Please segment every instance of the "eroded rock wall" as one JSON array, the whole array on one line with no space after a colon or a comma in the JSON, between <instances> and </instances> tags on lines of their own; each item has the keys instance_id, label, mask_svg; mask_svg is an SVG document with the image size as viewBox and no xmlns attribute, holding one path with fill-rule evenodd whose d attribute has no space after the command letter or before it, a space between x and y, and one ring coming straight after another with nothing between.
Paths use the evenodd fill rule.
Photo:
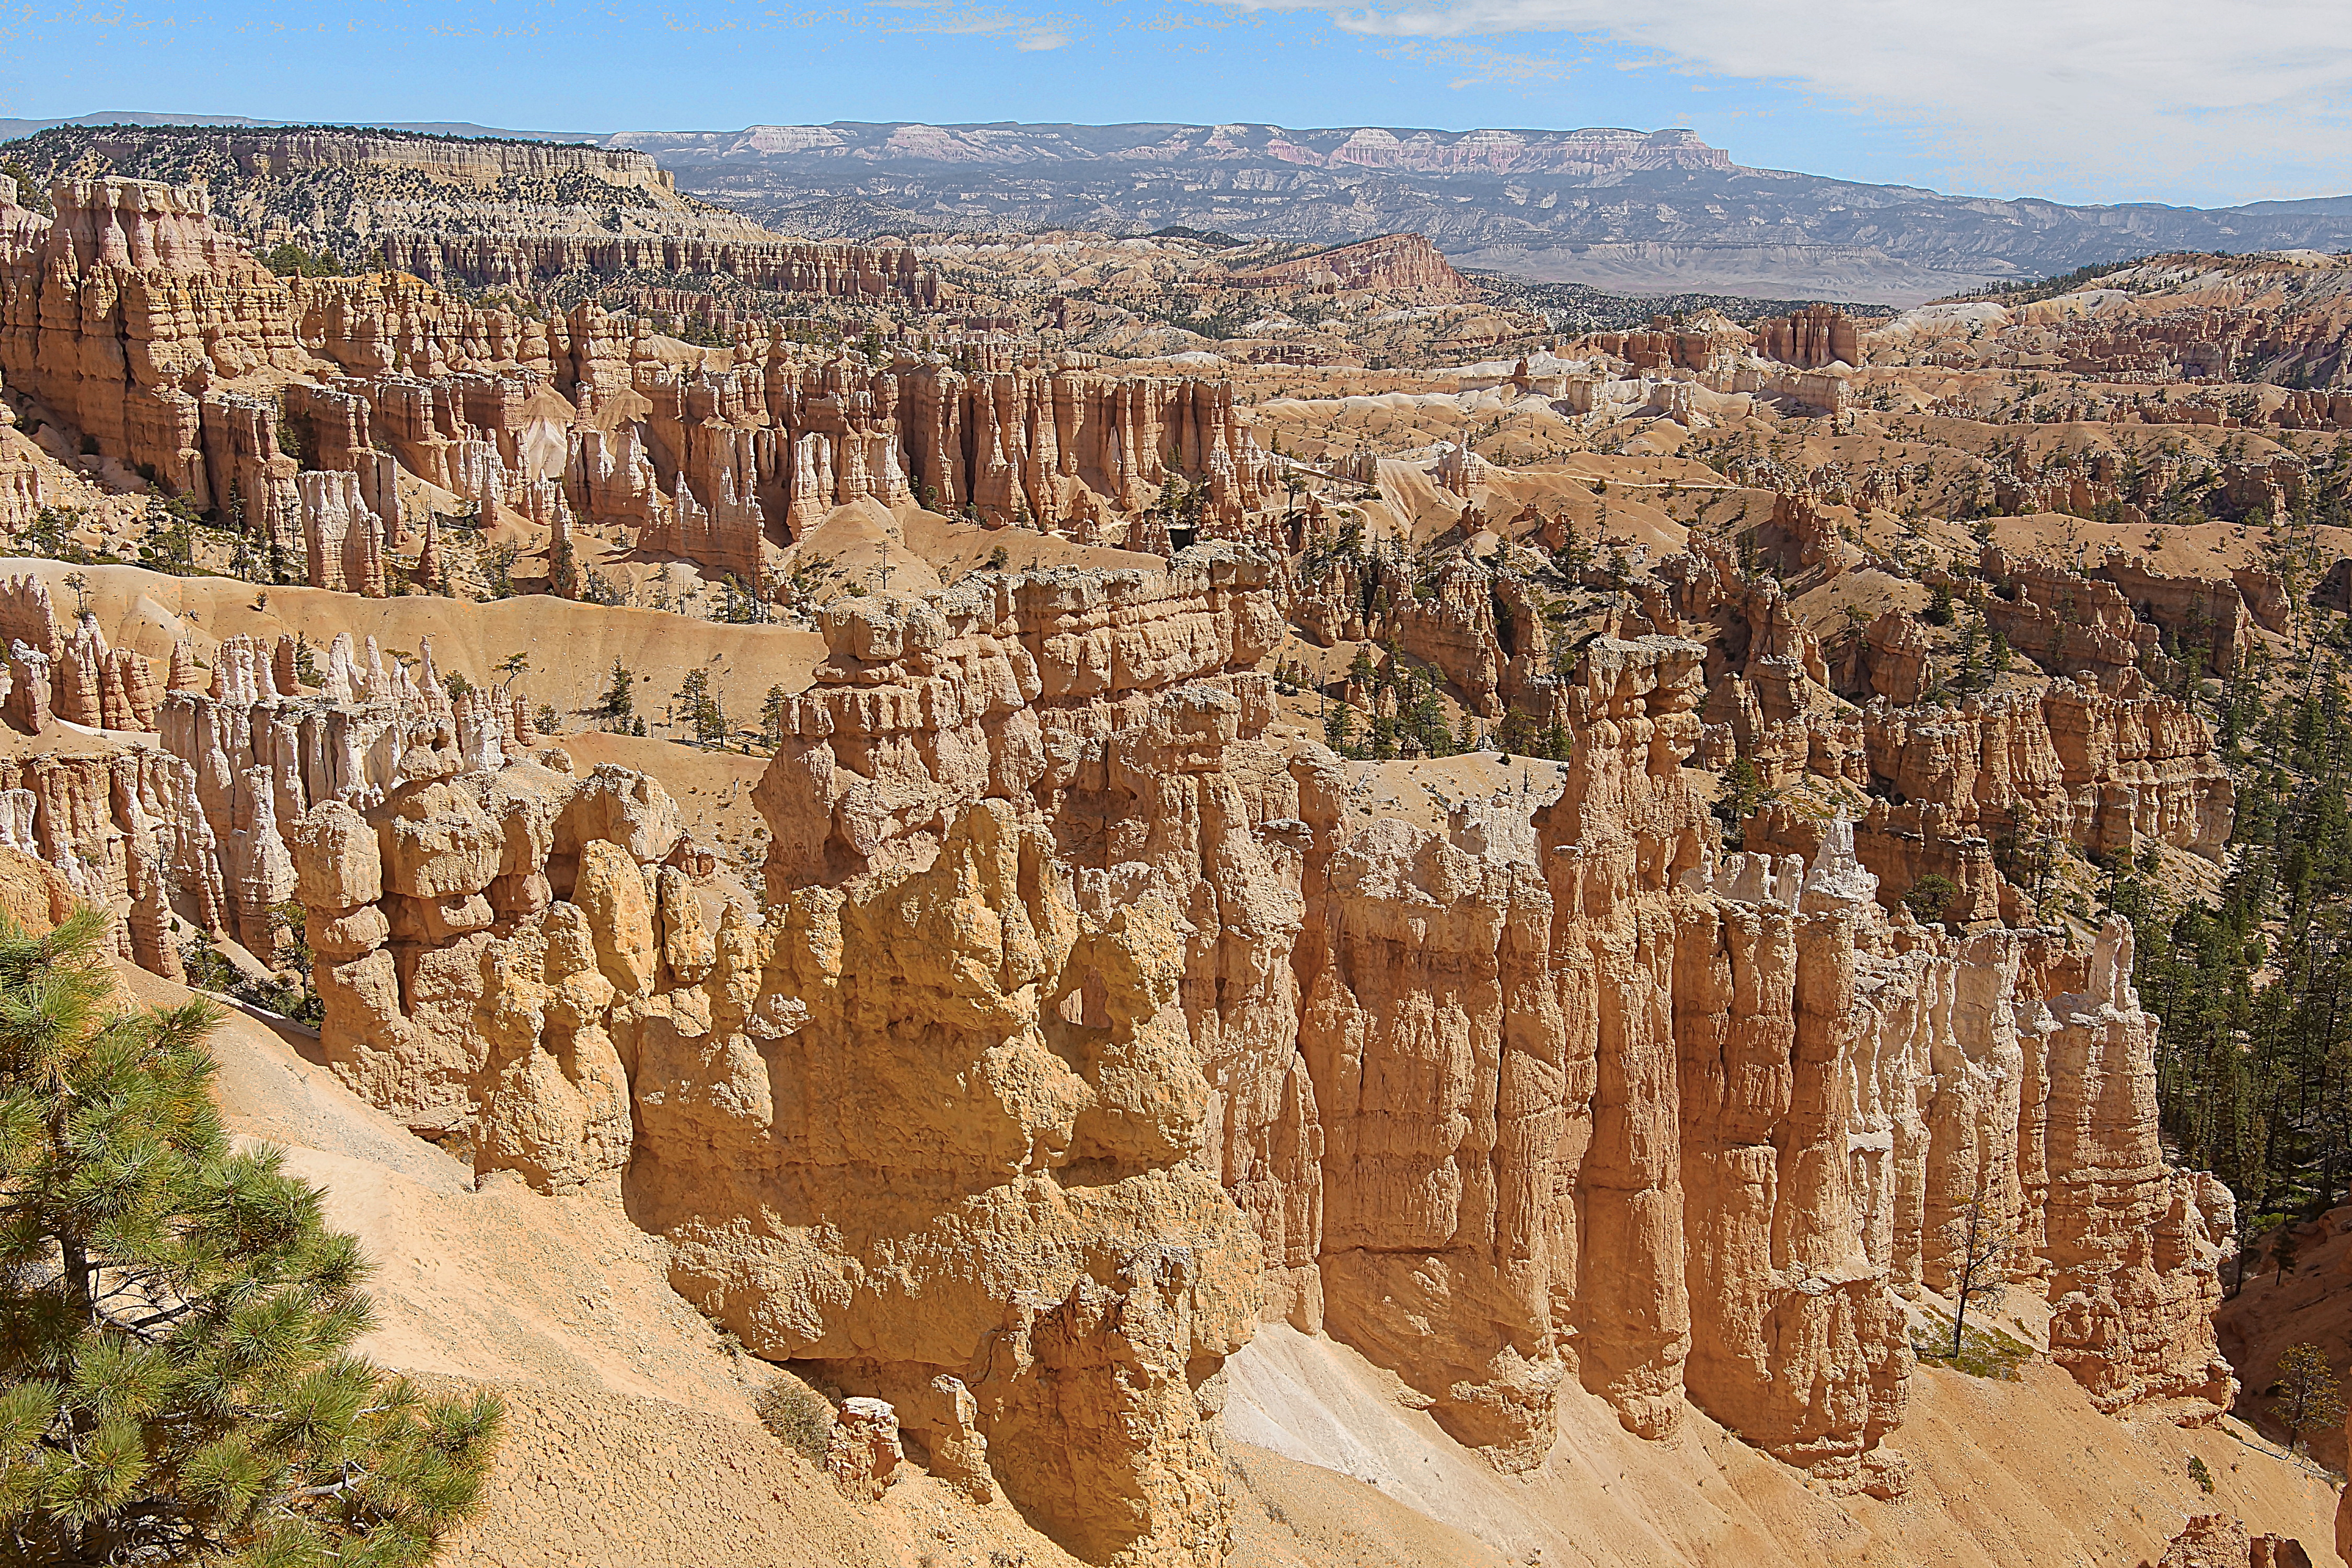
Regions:
<instances>
[{"instance_id":1,"label":"eroded rock wall","mask_svg":"<svg viewBox=\"0 0 2352 1568\"><path fill-rule=\"evenodd\" d=\"M2007 873L2031 862L2037 842L2053 839L2105 854L2130 854L2151 840L2218 859L2230 836L2235 791L2206 721L2178 699L2150 689L2136 670L2126 669L2102 685L2053 680L2037 691L1964 698L1955 707L1906 706L1877 698L1850 724L1809 713L1794 723L1749 725L1758 739L1741 743L1766 778L1782 783L1809 774L1853 784L1870 796L1854 825L1862 862L1882 879L1882 900L1890 905L1926 875L1943 875L1958 889L1948 919L2022 921L2023 904ZM1819 817L1788 805L1767 803L1746 827L1748 847L1776 854L1815 854L1825 826Z\"/></svg>"},{"instance_id":2,"label":"eroded rock wall","mask_svg":"<svg viewBox=\"0 0 2352 1568\"><path fill-rule=\"evenodd\" d=\"M265 369L298 371L305 363L287 289L211 220L203 192L126 180L62 181L50 191L54 219L12 208L0 211L0 374L63 416L109 455L153 470L161 480L210 510L237 483L247 508L290 506L293 464L242 429L236 398L214 384Z\"/></svg>"},{"instance_id":3,"label":"eroded rock wall","mask_svg":"<svg viewBox=\"0 0 2352 1568\"><path fill-rule=\"evenodd\" d=\"M2154 1145L2151 1037L2114 939L2085 954L2029 931L1951 939L1882 912L1850 826L1833 826L1810 858L1720 855L1693 774L1706 649L1664 635L1588 643L1562 687L1578 742L1567 764L1519 763L1508 787L1426 829L1367 809L1349 765L1313 743L1269 739L1277 573L1264 556L1222 545L1181 555L1168 572L995 574L939 599L852 599L826 612L828 658L793 705L757 801L774 834L761 911L718 898L657 784L614 768L581 779L527 762L408 773L376 794L314 804L288 835L340 1073L416 1125L466 1129L481 1170L514 1169L542 1188L610 1192L671 1245L677 1287L756 1348L888 1403L942 1472L981 1496L997 1488L1091 1561L1206 1563L1222 1550L1217 1367L1263 1318L1335 1335L1395 1372L1445 1427L1507 1469L1540 1463L1570 1380L1612 1401L1633 1431L1663 1438L1694 1405L1833 1486L1895 1494L1910 1359L1905 1299L1950 1285L1953 1215L1989 1202L2021 1238L2000 1267L2056 1304L2061 1357L2106 1405L2222 1388L2205 1312L2231 1221L2206 1184L2167 1169Z\"/></svg>"},{"instance_id":4,"label":"eroded rock wall","mask_svg":"<svg viewBox=\"0 0 2352 1568\"><path fill-rule=\"evenodd\" d=\"M1273 488L1273 461L1256 447L1227 382L1039 366L962 372L933 354L815 358L775 331L679 362L675 342L588 302L563 312L462 304L404 272L281 280L213 218L204 192L124 179L59 184L54 219L0 203L0 379L43 404L102 454L310 563L311 585L380 592L378 554L402 542L397 468L478 505L538 515L551 506L538 488L555 485L572 517L631 528L639 544L760 584L768 543L783 544L838 506L866 499L1094 536L1104 507L1137 513L1177 479L1208 491L1203 523L1234 538ZM427 271L529 283L553 269L633 265L717 267L790 289L934 303L935 283L908 250L648 237L436 239Z\"/></svg>"}]
</instances>

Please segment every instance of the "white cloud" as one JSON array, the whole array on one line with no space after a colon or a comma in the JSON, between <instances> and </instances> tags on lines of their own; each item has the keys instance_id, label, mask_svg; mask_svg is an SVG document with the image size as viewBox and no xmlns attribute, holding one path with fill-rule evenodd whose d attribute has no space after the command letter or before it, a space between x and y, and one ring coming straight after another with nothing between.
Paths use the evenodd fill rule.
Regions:
<instances>
[{"instance_id":1,"label":"white cloud","mask_svg":"<svg viewBox=\"0 0 2352 1568\"><path fill-rule=\"evenodd\" d=\"M877 22L884 31L1012 38L1020 51L1052 50L1071 43L1073 33L1065 19L1034 16L984 5L966 4L960 0L876 0Z\"/></svg>"},{"instance_id":2,"label":"white cloud","mask_svg":"<svg viewBox=\"0 0 2352 1568\"><path fill-rule=\"evenodd\" d=\"M1960 181L1977 190L2063 189L2126 199L2148 191L2188 188L2241 198L2352 190L2352 11L2343 0L1676 0L1631 9L1620 0L1431 0L1350 6L1322 0L1225 0L1239 8L1322 11L1351 33L1405 39L1460 41L1548 32L1628 46L1683 69L1795 88L1913 128Z\"/></svg>"}]
</instances>

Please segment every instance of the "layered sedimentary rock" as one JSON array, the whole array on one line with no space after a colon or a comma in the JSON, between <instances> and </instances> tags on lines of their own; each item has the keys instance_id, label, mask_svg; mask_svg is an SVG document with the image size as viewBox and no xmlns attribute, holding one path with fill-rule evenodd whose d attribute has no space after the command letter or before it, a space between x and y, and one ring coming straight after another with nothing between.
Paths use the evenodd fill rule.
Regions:
<instances>
[{"instance_id":1,"label":"layered sedimentary rock","mask_svg":"<svg viewBox=\"0 0 2352 1568\"><path fill-rule=\"evenodd\" d=\"M1853 366L1864 363L1859 325L1832 304L1808 305L1783 318L1769 318L1757 324L1757 349L1767 357L1804 370L1841 362Z\"/></svg>"},{"instance_id":2,"label":"layered sedimentary rock","mask_svg":"<svg viewBox=\"0 0 2352 1568\"><path fill-rule=\"evenodd\" d=\"M150 661L130 650L110 648L94 616L84 612L68 629L57 624L51 595L40 579L28 575L0 581L0 647L5 647L6 680L0 712L16 728L28 734L41 733L54 718L91 729L152 731L162 693Z\"/></svg>"},{"instance_id":3,"label":"layered sedimentary rock","mask_svg":"<svg viewBox=\"0 0 2352 1568\"><path fill-rule=\"evenodd\" d=\"M932 362L903 360L878 370L841 360L820 364L796 363L779 338L763 361L685 377L660 365L638 364L616 385L583 381L571 389L583 404L561 473L572 510L584 520L632 527L644 545L750 576L763 542L793 539L835 507L865 499L969 513L994 524L1024 523L1051 532L1081 530L1097 494L1122 510L1142 507L1176 476L1201 476L1213 491L1212 514L1231 531L1272 489L1272 466L1239 417L1230 384L1040 370L968 374ZM643 414L625 421L601 412L627 403Z\"/></svg>"},{"instance_id":4,"label":"layered sedimentary rock","mask_svg":"<svg viewBox=\"0 0 2352 1568\"><path fill-rule=\"evenodd\" d=\"M1251 271L1229 274L1227 283L1238 289L1304 289L1333 293L1376 289L1399 293L1431 302L1450 302L1473 297L1471 286L1424 236L1413 232L1382 236Z\"/></svg>"},{"instance_id":5,"label":"layered sedimentary rock","mask_svg":"<svg viewBox=\"0 0 2352 1568\"><path fill-rule=\"evenodd\" d=\"M2234 1231L2234 1203L2227 1188L2212 1176L2168 1168L2155 1121L2154 1021L2142 1012L2129 983L2133 945L2128 926L2112 921L2089 954L2070 954L2050 964L2050 984L2067 987L2048 1000L2053 1026L2041 1038L2042 1060L2028 1064L2028 1080L2045 1091L2038 1145L2045 1190L2041 1253L2050 1266L2051 1352L2105 1410L2147 1397L2183 1395L2225 1403L2233 1392L2232 1375L2213 1338L2212 1315L2221 1297L2215 1256Z\"/></svg>"},{"instance_id":6,"label":"layered sedimentary rock","mask_svg":"<svg viewBox=\"0 0 2352 1568\"><path fill-rule=\"evenodd\" d=\"M213 383L265 369L299 371L308 360L298 345L289 290L211 221L204 193L130 180L60 182L50 193L56 216L46 220L17 208L0 211L0 374L62 415L108 454L148 469L207 509L223 503L234 484L250 509L289 505L293 464L275 450L274 426Z\"/></svg>"},{"instance_id":7,"label":"layered sedimentary rock","mask_svg":"<svg viewBox=\"0 0 2352 1568\"><path fill-rule=\"evenodd\" d=\"M1692 1405L1833 1485L1895 1494L1910 1360L1902 1297L1951 1284L1953 1215L1988 1201L2022 1238L2000 1267L2054 1302L2057 1353L2103 1405L2228 1393L2204 1311L2232 1222L2216 1188L2167 1169L2155 1147L2150 1039L2116 932L2088 953L2026 931L1952 939L1885 916L1842 824L1805 859L1720 856L1693 773L1706 649L1664 635L1590 642L1559 683L1577 742L1567 764L1516 764L1499 793L1458 803L1437 830L1362 811L1349 766L1315 744L1270 739L1271 682L1250 669L1280 632L1273 563L1222 544L1150 572L990 574L939 599L850 599L825 612L828 659L784 715L785 740L757 795L773 834L762 913L716 898L657 784L614 768L580 779L530 763L411 773L370 800L320 798L289 835L339 1072L416 1126L464 1126L481 1170L514 1169L542 1188L611 1191L670 1243L678 1288L759 1350L882 1402L957 1485L1005 1493L1076 1553L1101 1563L1211 1563L1224 1539L1215 1448L1219 1364L1264 1316L1339 1337L1395 1372L1447 1429L1511 1469L1540 1463L1570 1380L1611 1401L1634 1432L1663 1437Z\"/></svg>"},{"instance_id":8,"label":"layered sedimentary rock","mask_svg":"<svg viewBox=\"0 0 2352 1568\"><path fill-rule=\"evenodd\" d=\"M166 695L159 715L161 750L187 774L188 789L175 802L175 816L197 847L170 881L175 905L195 927L232 936L266 961L275 958L285 933L278 909L295 895L294 869L284 835L312 805L330 801L373 803L413 780L500 766L529 752L530 723L513 699L478 689L452 700L438 682L427 647L417 679L396 660L388 667L371 638L361 657L344 635L329 647L321 689L302 694L292 680L297 653L291 637L273 648L252 639L229 638L215 650L209 689L175 689Z\"/></svg>"},{"instance_id":9,"label":"layered sedimentary rock","mask_svg":"<svg viewBox=\"0 0 2352 1568\"><path fill-rule=\"evenodd\" d=\"M0 531L13 535L36 521L46 500L43 477L32 446L16 433L17 418L13 409L0 402ZM7 186L13 184L0 176L0 208L8 205ZM5 380L0 378L0 391L5 391Z\"/></svg>"},{"instance_id":10,"label":"layered sedimentary rock","mask_svg":"<svg viewBox=\"0 0 2352 1568\"><path fill-rule=\"evenodd\" d=\"M176 906L183 905L198 916L219 907L218 860L208 826L195 807L194 774L181 761L149 747L131 746L111 753L0 760L0 840L56 868L75 896L113 916L116 950L152 972L177 977L181 961L169 926Z\"/></svg>"},{"instance_id":11,"label":"layered sedimentary rock","mask_svg":"<svg viewBox=\"0 0 2352 1568\"><path fill-rule=\"evenodd\" d=\"M637 191L658 196L674 192L674 181L643 153L572 143L505 139L467 139L408 132L323 127L294 128L149 127L101 126L79 137L86 150L112 165L131 164L169 147L197 155L216 150L235 174L248 179L356 168L410 171L428 175L442 185L491 194L510 180L558 180L574 174L617 191Z\"/></svg>"},{"instance_id":12,"label":"layered sedimentary rock","mask_svg":"<svg viewBox=\"0 0 2352 1568\"><path fill-rule=\"evenodd\" d=\"M864 300L895 300L929 308L940 303L940 280L913 247L821 243L767 237L658 232L625 234L532 232L527 218L517 232L472 235L396 230L380 235L368 259L389 270L476 286L526 286L575 273L614 278L638 273L730 276L756 289L785 293Z\"/></svg>"},{"instance_id":13,"label":"layered sedimentary rock","mask_svg":"<svg viewBox=\"0 0 2352 1568\"><path fill-rule=\"evenodd\" d=\"M271 243L290 234L352 264L480 286L527 286L562 275L723 274L761 291L936 305L938 279L911 247L825 244L787 239L739 215L678 196L672 177L641 152L547 142L460 138L377 130L115 126L58 129L23 150L37 166L110 169L128 175L150 173L206 186L224 217L248 237Z\"/></svg>"},{"instance_id":14,"label":"layered sedimentary rock","mask_svg":"<svg viewBox=\"0 0 2352 1568\"><path fill-rule=\"evenodd\" d=\"M2181 700L2157 689L2126 658L2038 688L1930 703L1922 700L1940 672L1917 622L1893 610L1880 615L1832 672L1815 636L1795 618L1776 583L1741 581L1718 552L1696 551L1669 562L1676 613L1689 622L1710 621L1707 749L1715 763L1745 758L1766 787L1819 782L1867 796L1853 823L1858 851L1889 907L1925 875L1943 875L1959 889L1949 919L2024 921L2021 894L2004 876L2032 859L2037 843L2054 840L2105 854L2130 854L2151 839L2216 859L2228 841L2236 797L2208 722ZM1768 804L1747 826L1746 847L1780 854L1817 854L1827 826L1820 812L1797 803ZM1859 710L1836 700L1832 684L1869 697Z\"/></svg>"},{"instance_id":15,"label":"layered sedimentary rock","mask_svg":"<svg viewBox=\"0 0 2352 1568\"><path fill-rule=\"evenodd\" d=\"M1103 506L1138 512L1177 477L1206 488L1215 531L1234 538L1272 489L1272 461L1257 448L1226 383L1040 366L966 372L902 349L882 363L809 356L780 328L681 370L643 318L616 318L588 303L563 313L460 305L409 277L276 279L211 218L203 192L114 179L58 184L54 221L15 206L0 209L0 377L45 403L95 447L285 555L306 552L312 585L380 593L383 552L403 542L396 477L404 469L477 507L551 515L554 486L572 519L628 528L636 544L759 584L766 554L846 502L917 503L992 522L1093 533ZM791 246L815 270L792 286L884 293L921 287L906 265L836 278L829 247Z\"/></svg>"},{"instance_id":16,"label":"layered sedimentary rock","mask_svg":"<svg viewBox=\"0 0 2352 1568\"><path fill-rule=\"evenodd\" d=\"M2160 574L2116 551L2085 574L2043 560L2012 558L1988 545L1979 569L1997 590L1981 606L1990 625L2051 674L2106 673L2134 667L2161 677L2176 677L2181 657L2219 673L2230 673L2252 647L2256 625L2277 630L2285 624L2286 594L2277 575L2263 567L2241 567L2226 580Z\"/></svg>"},{"instance_id":17,"label":"layered sedimentary rock","mask_svg":"<svg viewBox=\"0 0 2352 1568\"><path fill-rule=\"evenodd\" d=\"M1927 695L1935 680L1934 658L1920 623L1912 616L1891 608L1874 618L1858 642L1855 678L1840 683L1843 690L1864 699L1875 694L1901 706L1916 703Z\"/></svg>"},{"instance_id":18,"label":"layered sedimentary rock","mask_svg":"<svg viewBox=\"0 0 2352 1568\"><path fill-rule=\"evenodd\" d=\"M1308 638L1324 646L1369 640L1387 645L1433 669L1458 691L1465 708L1482 718L1497 719L1515 709L1550 721L1560 700L1550 636L1534 584L1515 574L1496 571L1464 553L1447 555L1432 572L1394 547L1339 549L1325 543L1307 553L1291 591L1290 615Z\"/></svg>"},{"instance_id":19,"label":"layered sedimentary rock","mask_svg":"<svg viewBox=\"0 0 2352 1568\"><path fill-rule=\"evenodd\" d=\"M1866 787L1873 797L1854 829L1864 863L1889 884L1889 897L1930 873L1945 876L1961 890L1949 918L1971 920L2017 914L1996 859L2013 868L2031 860L2036 841L2052 838L2105 854L2130 854L2150 840L2218 858L2234 816L2234 786L2216 754L2207 722L2173 697L2149 690L2136 671L2126 670L2105 689L2058 679L2036 693L1966 699L1955 708L1901 707L1878 698L1861 715L1857 745L1814 769ZM1820 842L1821 825L1789 806L1767 806L1754 827L1753 847L1810 854Z\"/></svg>"},{"instance_id":20,"label":"layered sedimentary rock","mask_svg":"<svg viewBox=\"0 0 2352 1568\"><path fill-rule=\"evenodd\" d=\"M1622 362L1636 371L1689 371L1712 379L1725 378L1748 361L1755 335L1716 312L1704 312L1693 321L1677 327L1663 317L1653 318L1650 328L1629 331L1591 333L1580 344Z\"/></svg>"},{"instance_id":21,"label":"layered sedimentary rock","mask_svg":"<svg viewBox=\"0 0 2352 1568\"><path fill-rule=\"evenodd\" d=\"M314 471L302 474L299 481L308 579L311 586L357 593L371 597L382 597L385 590L386 530L384 521L364 500L359 474L347 471Z\"/></svg>"},{"instance_id":22,"label":"layered sedimentary rock","mask_svg":"<svg viewBox=\"0 0 2352 1568\"><path fill-rule=\"evenodd\" d=\"M675 854L677 818L656 785L607 770L578 783L528 766L404 785L365 814L331 804L303 820L295 840L314 948L340 958L323 983L329 1054L365 1092L421 1121L471 1117L482 1166L519 1169L546 1187L625 1183L634 1211L673 1240L678 1286L766 1354L822 1362L838 1382L888 1399L936 1453L980 1454L1024 1510L1091 1559L1213 1563L1224 1546L1215 1426L1217 1363L1246 1337L1258 1308L1258 1242L1203 1161L1219 1126L1187 1004L1236 1019L1296 1017L1276 948L1254 952L1242 930L1197 927L1203 858L1279 863L1220 763L1266 721L1270 684L1225 671L1262 654L1275 632L1263 564L1224 557L1171 574L1004 579L940 605L856 600L830 616L830 682L799 701L792 742L761 794L778 838L766 922L736 907L710 922ZM1200 965L1256 978L1259 995L1182 994ZM1296 894L1260 893L1273 931L1296 929ZM890 1177L876 1182L874 1129L898 1129ZM1073 804L1063 838L1034 800L1045 792ZM1279 761L1257 746L1265 784L1285 782ZM549 899L500 901L534 880Z\"/></svg>"}]
</instances>

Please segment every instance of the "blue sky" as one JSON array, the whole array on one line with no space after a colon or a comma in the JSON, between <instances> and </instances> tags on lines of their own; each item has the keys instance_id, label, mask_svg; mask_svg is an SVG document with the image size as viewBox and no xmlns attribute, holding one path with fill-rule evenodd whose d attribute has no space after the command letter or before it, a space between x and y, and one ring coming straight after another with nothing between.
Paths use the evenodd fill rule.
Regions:
<instances>
[{"instance_id":1,"label":"blue sky","mask_svg":"<svg viewBox=\"0 0 2352 1568\"><path fill-rule=\"evenodd\" d=\"M113 109L342 121L458 121L523 129L715 129L835 120L1259 121L1288 125L1685 126L1749 164L1946 189L2074 200L2218 203L2352 192L2352 6L2340 0L1678 0L1672 11L1631 9L1623 0L924 0L816 8L719 0L496 0L480 5L335 0L290 6L239 0L0 0L0 117L62 117Z\"/></svg>"}]
</instances>

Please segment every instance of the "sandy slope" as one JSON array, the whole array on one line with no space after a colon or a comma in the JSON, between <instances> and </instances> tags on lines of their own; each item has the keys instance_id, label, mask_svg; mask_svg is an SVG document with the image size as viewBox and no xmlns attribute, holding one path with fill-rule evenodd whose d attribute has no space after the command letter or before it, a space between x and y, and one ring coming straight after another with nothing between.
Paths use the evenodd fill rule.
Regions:
<instances>
[{"instance_id":1,"label":"sandy slope","mask_svg":"<svg viewBox=\"0 0 2352 1568\"><path fill-rule=\"evenodd\" d=\"M1906 1500L1832 1499L1696 1414L1674 1441L1650 1445L1626 1435L1605 1403L1571 1388L1562 1395L1561 1440L1543 1469L1528 1477L1499 1477L1396 1399L1393 1379L1343 1347L1273 1325L1229 1363L1228 1426L1234 1437L1362 1481L1477 1538L1512 1561L1627 1565L1948 1565L1969 1568L2152 1563L2190 1513L2227 1510L2255 1529L2296 1536L2320 1563L2333 1553L2334 1485L2231 1421L2200 1430L2179 1429L2156 1412L2117 1421L2099 1415L2064 1373L2038 1363L2015 1384L1927 1369L1914 1382L1909 1418L1891 1444L1913 1461L1915 1486ZM2185 1468L2189 1454L2201 1455L2218 1482L2212 1498L2200 1493ZM1444 1554L1401 1561L1453 1562Z\"/></svg>"},{"instance_id":2,"label":"sandy slope","mask_svg":"<svg viewBox=\"0 0 2352 1568\"><path fill-rule=\"evenodd\" d=\"M2273 1436L2284 1438L2284 1430L2271 1415L2264 1391L2274 1383L2277 1360L2287 1348L2300 1342L2316 1343L2326 1351L2339 1379L2352 1374L2352 1207L2345 1207L2294 1227L2297 1268L2282 1279L2271 1258L2277 1233L2267 1237L2242 1289L2225 1301L2216 1320L2221 1347L2237 1369L2242 1386L2235 1413ZM2334 1429L2313 1436L2308 1446L2315 1459L2340 1471L2346 1465L2345 1432Z\"/></svg>"},{"instance_id":3,"label":"sandy slope","mask_svg":"<svg viewBox=\"0 0 2352 1568\"><path fill-rule=\"evenodd\" d=\"M257 588L231 578L173 577L127 565L79 568L88 580L89 604L110 642L166 663L179 636L189 636L201 660L226 637L299 634L320 649L345 630L359 643L373 635L385 652L416 653L429 637L439 670L462 674L478 685L501 681L500 666L518 652L530 661L515 686L534 703L557 707L568 726L579 722L604 690L615 660L637 675L637 712L656 721L690 667L706 669L730 718L743 727L755 725L763 696L772 685L795 692L806 687L824 647L821 633L768 626L729 625L646 609L604 607L532 595L478 605L421 595L379 600L310 588ZM55 561L0 558L0 575L35 574L47 582L60 616L70 616L79 601L66 581L77 569Z\"/></svg>"}]
</instances>

